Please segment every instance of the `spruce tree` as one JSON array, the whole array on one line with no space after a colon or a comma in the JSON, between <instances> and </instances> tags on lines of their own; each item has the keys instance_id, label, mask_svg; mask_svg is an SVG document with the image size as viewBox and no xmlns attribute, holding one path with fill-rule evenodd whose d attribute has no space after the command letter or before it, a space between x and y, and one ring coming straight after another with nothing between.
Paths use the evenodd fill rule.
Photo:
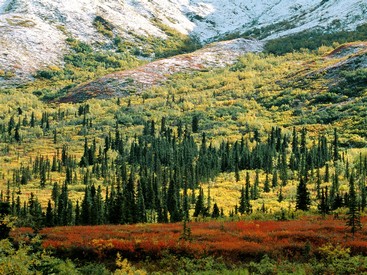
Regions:
<instances>
[{"instance_id":1,"label":"spruce tree","mask_svg":"<svg viewBox=\"0 0 367 275\"><path fill-rule=\"evenodd\" d=\"M137 198L137 222L142 223L148 222L147 221L146 210L145 206L145 202L142 188L140 180L139 182L138 180Z\"/></svg>"},{"instance_id":2,"label":"spruce tree","mask_svg":"<svg viewBox=\"0 0 367 275\"><path fill-rule=\"evenodd\" d=\"M238 182L240 181L239 167L237 162L235 165L235 181Z\"/></svg>"},{"instance_id":3,"label":"spruce tree","mask_svg":"<svg viewBox=\"0 0 367 275\"><path fill-rule=\"evenodd\" d=\"M75 219L74 224L77 226L81 224L81 218L80 211L79 200L77 200L75 210Z\"/></svg>"},{"instance_id":4,"label":"spruce tree","mask_svg":"<svg viewBox=\"0 0 367 275\"><path fill-rule=\"evenodd\" d=\"M259 182L260 184L259 175L259 171L260 170L256 169L255 178L253 189L253 198L251 198L255 200L258 199L259 195Z\"/></svg>"},{"instance_id":5,"label":"spruce tree","mask_svg":"<svg viewBox=\"0 0 367 275\"><path fill-rule=\"evenodd\" d=\"M52 207L51 202L51 200L48 200L48 205L46 211L45 224L47 227L51 227L54 226L54 216Z\"/></svg>"},{"instance_id":6,"label":"spruce tree","mask_svg":"<svg viewBox=\"0 0 367 275\"><path fill-rule=\"evenodd\" d=\"M182 215L180 206L179 195L179 191L176 185L174 180L172 179L169 184L168 190L167 193L167 208L170 214L170 222L177 222L182 220Z\"/></svg>"},{"instance_id":7,"label":"spruce tree","mask_svg":"<svg viewBox=\"0 0 367 275\"><path fill-rule=\"evenodd\" d=\"M192 118L192 131L193 133L197 133L199 130L199 117L198 115L194 115Z\"/></svg>"},{"instance_id":8,"label":"spruce tree","mask_svg":"<svg viewBox=\"0 0 367 275\"><path fill-rule=\"evenodd\" d=\"M350 228L352 234L354 235L357 230L361 229L362 226L360 217L360 213L358 209L358 205L357 196L355 189L354 182L354 174L352 173L350 177L349 184L349 191L348 210L347 214L348 216L346 225Z\"/></svg>"},{"instance_id":9,"label":"spruce tree","mask_svg":"<svg viewBox=\"0 0 367 275\"><path fill-rule=\"evenodd\" d=\"M326 163L325 168L324 182L329 182L330 180L329 165L330 164Z\"/></svg>"},{"instance_id":10,"label":"spruce tree","mask_svg":"<svg viewBox=\"0 0 367 275\"><path fill-rule=\"evenodd\" d=\"M20 129L19 125L18 124L15 128L14 137L15 141L19 143L21 142Z\"/></svg>"},{"instance_id":11,"label":"spruce tree","mask_svg":"<svg viewBox=\"0 0 367 275\"><path fill-rule=\"evenodd\" d=\"M35 115L33 111L31 114L30 125L30 127L34 128L36 123Z\"/></svg>"},{"instance_id":12,"label":"spruce tree","mask_svg":"<svg viewBox=\"0 0 367 275\"><path fill-rule=\"evenodd\" d=\"M328 191L326 186L326 189L322 188L321 191L321 195L320 202L318 206L318 208L323 217L324 216L328 214L329 214L330 206L329 208L328 195Z\"/></svg>"},{"instance_id":13,"label":"spruce tree","mask_svg":"<svg viewBox=\"0 0 367 275\"><path fill-rule=\"evenodd\" d=\"M1 200L0 201L0 240L8 238L11 230L11 228L7 223L3 222L4 218L11 213L10 206L9 202L5 202Z\"/></svg>"},{"instance_id":14,"label":"spruce tree","mask_svg":"<svg viewBox=\"0 0 367 275\"><path fill-rule=\"evenodd\" d=\"M84 196L83 200L81 204L81 213L80 218L82 226L83 225L87 225L91 224L91 213L92 201L89 187L86 187L85 189Z\"/></svg>"},{"instance_id":15,"label":"spruce tree","mask_svg":"<svg viewBox=\"0 0 367 275\"><path fill-rule=\"evenodd\" d=\"M195 206L195 210L193 216L194 217L198 217L200 214L204 216L205 210L204 199L204 195L203 190L204 189L200 188L198 198L197 196L197 201Z\"/></svg>"},{"instance_id":16,"label":"spruce tree","mask_svg":"<svg viewBox=\"0 0 367 275\"><path fill-rule=\"evenodd\" d=\"M125 220L126 218L125 222L130 224L136 222L137 217L136 213L137 209L136 204L136 198L134 184L135 186L135 169L133 166L131 169L129 178L123 189L123 193L124 201L123 209Z\"/></svg>"},{"instance_id":17,"label":"spruce tree","mask_svg":"<svg viewBox=\"0 0 367 275\"><path fill-rule=\"evenodd\" d=\"M265 179L263 191L266 193L270 192L270 186L269 179L269 175L270 174L266 173L266 179Z\"/></svg>"},{"instance_id":18,"label":"spruce tree","mask_svg":"<svg viewBox=\"0 0 367 275\"><path fill-rule=\"evenodd\" d=\"M189 221L189 200L187 192L187 181L185 180L184 186L183 203L183 218L185 221Z\"/></svg>"},{"instance_id":19,"label":"spruce tree","mask_svg":"<svg viewBox=\"0 0 367 275\"><path fill-rule=\"evenodd\" d=\"M246 173L246 177L245 194L245 202L246 202L245 206L245 210L247 214L251 213L252 209L251 210L250 197L250 177L249 172Z\"/></svg>"},{"instance_id":20,"label":"spruce tree","mask_svg":"<svg viewBox=\"0 0 367 275\"><path fill-rule=\"evenodd\" d=\"M367 205L367 190L365 185L364 184L361 188L361 211L363 212Z\"/></svg>"},{"instance_id":21,"label":"spruce tree","mask_svg":"<svg viewBox=\"0 0 367 275\"><path fill-rule=\"evenodd\" d=\"M240 200L239 204L238 211L241 215L245 213L246 209L246 199L245 190L244 186L242 186L240 196Z\"/></svg>"},{"instance_id":22,"label":"spruce tree","mask_svg":"<svg viewBox=\"0 0 367 275\"><path fill-rule=\"evenodd\" d=\"M296 205L296 210L300 210L307 211L309 208L311 203L310 196L305 180L301 177L300 180L299 185L297 186Z\"/></svg>"},{"instance_id":23,"label":"spruce tree","mask_svg":"<svg viewBox=\"0 0 367 275\"><path fill-rule=\"evenodd\" d=\"M333 149L333 160L336 161L339 159L339 143L338 136L336 128L334 128L334 132Z\"/></svg>"},{"instance_id":24,"label":"spruce tree","mask_svg":"<svg viewBox=\"0 0 367 275\"><path fill-rule=\"evenodd\" d=\"M278 186L278 177L277 170L274 170L272 177L272 187L274 188Z\"/></svg>"},{"instance_id":25,"label":"spruce tree","mask_svg":"<svg viewBox=\"0 0 367 275\"><path fill-rule=\"evenodd\" d=\"M220 215L220 211L218 206L217 203L214 203L213 207L213 211L211 217L214 218L218 218Z\"/></svg>"},{"instance_id":26,"label":"spruce tree","mask_svg":"<svg viewBox=\"0 0 367 275\"><path fill-rule=\"evenodd\" d=\"M316 171L316 178L317 176L316 183L316 191L317 193L316 198L318 199L320 198L320 194L321 182L320 170L319 167Z\"/></svg>"}]
</instances>

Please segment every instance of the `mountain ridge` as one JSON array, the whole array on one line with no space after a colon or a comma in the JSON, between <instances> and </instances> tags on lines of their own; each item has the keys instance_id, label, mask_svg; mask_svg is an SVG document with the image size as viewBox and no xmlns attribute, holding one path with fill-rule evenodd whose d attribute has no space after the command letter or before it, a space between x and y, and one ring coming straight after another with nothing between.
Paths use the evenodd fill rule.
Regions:
<instances>
[{"instance_id":1,"label":"mountain ridge","mask_svg":"<svg viewBox=\"0 0 367 275\"><path fill-rule=\"evenodd\" d=\"M112 33L119 35L125 40L134 42L137 36L153 36L162 39L166 39L167 35L160 24L170 27L183 34L198 37L202 42L206 43L210 41L219 40L227 35L235 33L239 34L246 33L266 40L302 31L308 29L321 28L327 31L346 29L353 29L367 20L367 4L360 0L344 1L346 0L312 1L299 0L293 1L286 0L274 1L250 1L245 4L238 0L222 2L218 0L211 0L201 1L197 0L151 1L146 0L114 1L82 0L57 2L49 0L36 1L12 0L0 0L0 28L2 34L0 38L0 70L10 75L8 82L13 83L29 77L39 69L52 65L63 66L62 55L69 51L69 47L65 41L68 36L92 44L98 50L111 43L111 39L97 30L94 21L99 15L113 26Z\"/></svg>"}]
</instances>

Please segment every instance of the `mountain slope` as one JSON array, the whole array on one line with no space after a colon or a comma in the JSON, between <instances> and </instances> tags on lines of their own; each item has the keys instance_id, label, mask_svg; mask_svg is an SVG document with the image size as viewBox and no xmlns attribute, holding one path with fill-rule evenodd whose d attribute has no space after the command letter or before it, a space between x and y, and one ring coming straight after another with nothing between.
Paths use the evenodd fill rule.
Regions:
<instances>
[{"instance_id":1,"label":"mountain slope","mask_svg":"<svg viewBox=\"0 0 367 275\"><path fill-rule=\"evenodd\" d=\"M68 49L65 39L69 36L93 44L98 48L111 43L111 39L98 32L95 25L95 19L99 16L110 24L112 33L120 35L124 39L132 41L140 36L152 36L166 38L166 34L162 29L162 24L175 29L184 34L196 35L201 41L212 40L230 33L254 33L256 28L261 30L260 38L268 39L312 28L331 28L331 30L352 29L367 20L367 4L362 0L335 0L323 1L313 0L309 1L299 0L246 1L234 0L229 1L209 0L204 1L194 0L135 0L123 1L73 0L58 1L44 0L40 1L30 0L0 0L0 69L9 75L15 74L19 77L25 76L51 64L62 65L62 56ZM13 82L19 80L13 77Z\"/></svg>"},{"instance_id":2,"label":"mountain slope","mask_svg":"<svg viewBox=\"0 0 367 275\"><path fill-rule=\"evenodd\" d=\"M171 75L175 73L203 70L210 68L218 68L233 64L237 61L238 58L247 52L261 52L263 43L257 41L242 39L235 39L235 40L213 43L202 49L192 53L159 60L148 64L133 70L124 71L110 74L91 82L71 90L66 97L61 98L60 102L78 102L83 101L89 98L107 98L128 95L131 93L140 92L153 86L161 84Z\"/></svg>"}]
</instances>

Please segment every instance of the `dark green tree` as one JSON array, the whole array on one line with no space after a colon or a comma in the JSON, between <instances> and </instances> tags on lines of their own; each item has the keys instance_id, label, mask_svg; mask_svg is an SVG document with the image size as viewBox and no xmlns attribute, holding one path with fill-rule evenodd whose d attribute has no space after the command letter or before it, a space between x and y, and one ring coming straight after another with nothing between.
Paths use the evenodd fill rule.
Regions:
<instances>
[{"instance_id":1,"label":"dark green tree","mask_svg":"<svg viewBox=\"0 0 367 275\"><path fill-rule=\"evenodd\" d=\"M296 204L296 210L300 210L307 211L309 208L311 204L310 196L306 183L302 177L301 176L300 181L297 187Z\"/></svg>"},{"instance_id":2,"label":"dark green tree","mask_svg":"<svg viewBox=\"0 0 367 275\"><path fill-rule=\"evenodd\" d=\"M199 117L198 115L194 115L192 118L192 131L193 133L197 133L199 130Z\"/></svg>"},{"instance_id":3,"label":"dark green tree","mask_svg":"<svg viewBox=\"0 0 367 275\"><path fill-rule=\"evenodd\" d=\"M90 190L91 189L87 186L85 189L84 196L83 200L81 204L81 213L80 218L82 226L83 225L87 225L91 224L91 214L92 200Z\"/></svg>"},{"instance_id":4,"label":"dark green tree","mask_svg":"<svg viewBox=\"0 0 367 275\"><path fill-rule=\"evenodd\" d=\"M241 215L245 213L246 211L246 206L247 204L246 199L245 190L244 186L242 186L240 196L240 200L239 204L238 211Z\"/></svg>"},{"instance_id":5,"label":"dark green tree","mask_svg":"<svg viewBox=\"0 0 367 275\"><path fill-rule=\"evenodd\" d=\"M266 179L265 177L264 187L263 191L266 193L270 192L270 188L269 175L270 174L266 173Z\"/></svg>"},{"instance_id":6,"label":"dark green tree","mask_svg":"<svg viewBox=\"0 0 367 275\"><path fill-rule=\"evenodd\" d=\"M167 194L167 208L169 212L170 216L170 222L177 222L182 220L182 212L180 207L179 192L174 180L172 179L169 184Z\"/></svg>"},{"instance_id":7,"label":"dark green tree","mask_svg":"<svg viewBox=\"0 0 367 275\"><path fill-rule=\"evenodd\" d=\"M11 227L7 225L7 224L3 222L5 216L10 215L11 211L10 208L10 204L9 202L5 202L0 200L0 240L3 239L5 239L9 237L9 234L11 230Z\"/></svg>"},{"instance_id":8,"label":"dark green tree","mask_svg":"<svg viewBox=\"0 0 367 275\"><path fill-rule=\"evenodd\" d=\"M346 225L350 228L352 234L354 235L356 231L361 229L362 227L360 216L360 211L359 213L358 205L357 196L354 184L354 173L351 173L350 179L349 182L349 197L348 210L347 214L348 216Z\"/></svg>"},{"instance_id":9,"label":"dark green tree","mask_svg":"<svg viewBox=\"0 0 367 275\"><path fill-rule=\"evenodd\" d=\"M284 199L284 197L282 193L282 188L281 186L278 194L278 202L282 202Z\"/></svg>"},{"instance_id":10,"label":"dark green tree","mask_svg":"<svg viewBox=\"0 0 367 275\"><path fill-rule=\"evenodd\" d=\"M81 223L81 216L80 211L79 200L77 200L75 210L75 220L74 224L76 225L80 225Z\"/></svg>"},{"instance_id":11,"label":"dark green tree","mask_svg":"<svg viewBox=\"0 0 367 275\"><path fill-rule=\"evenodd\" d=\"M200 186L199 193L199 195L198 195L195 207L195 211L194 212L193 217L198 217L199 215L203 215L203 217L205 213L204 196L203 190Z\"/></svg>"},{"instance_id":12,"label":"dark green tree","mask_svg":"<svg viewBox=\"0 0 367 275\"><path fill-rule=\"evenodd\" d=\"M235 178L236 182L240 181L239 167L237 162L235 165Z\"/></svg>"},{"instance_id":13,"label":"dark green tree","mask_svg":"<svg viewBox=\"0 0 367 275\"><path fill-rule=\"evenodd\" d=\"M137 222L143 223L147 222L147 218L145 204L144 196L141 184L140 180L139 182L138 180L137 198Z\"/></svg>"},{"instance_id":14,"label":"dark green tree","mask_svg":"<svg viewBox=\"0 0 367 275\"><path fill-rule=\"evenodd\" d=\"M320 201L318 207L320 213L324 216L328 214L329 214L330 209L328 197L328 190L326 186L325 190L323 187L321 190L321 196Z\"/></svg>"},{"instance_id":15,"label":"dark green tree","mask_svg":"<svg viewBox=\"0 0 367 275\"><path fill-rule=\"evenodd\" d=\"M48 205L46 211L45 224L47 227L51 227L54 226L54 213L52 207L51 200L48 200Z\"/></svg>"},{"instance_id":16,"label":"dark green tree","mask_svg":"<svg viewBox=\"0 0 367 275\"><path fill-rule=\"evenodd\" d=\"M213 211L211 217L214 218L218 218L220 215L220 211L218 206L217 203L214 203L213 207Z\"/></svg>"},{"instance_id":17,"label":"dark green tree","mask_svg":"<svg viewBox=\"0 0 367 275\"><path fill-rule=\"evenodd\" d=\"M338 134L336 128L334 128L334 132L333 149L333 160L336 161L339 159L339 143Z\"/></svg>"},{"instance_id":18,"label":"dark green tree","mask_svg":"<svg viewBox=\"0 0 367 275\"><path fill-rule=\"evenodd\" d=\"M272 187L274 188L278 186L278 175L277 170L275 170L273 171L272 180Z\"/></svg>"}]
</instances>

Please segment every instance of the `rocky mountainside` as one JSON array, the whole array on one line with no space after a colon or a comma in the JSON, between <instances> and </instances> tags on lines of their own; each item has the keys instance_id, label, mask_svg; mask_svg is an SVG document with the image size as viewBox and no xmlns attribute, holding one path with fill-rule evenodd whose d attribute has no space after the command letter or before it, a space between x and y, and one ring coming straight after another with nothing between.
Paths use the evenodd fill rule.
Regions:
<instances>
[{"instance_id":1,"label":"rocky mountainside","mask_svg":"<svg viewBox=\"0 0 367 275\"><path fill-rule=\"evenodd\" d=\"M195 35L203 42L212 41L230 33L245 33L257 29L261 29L261 38L265 40L313 28L322 28L330 30L351 29L367 21L367 3L363 0L256 0L243 1L239 0L230 0L226 1L214 0L67 0L61 1L43 0L0 0L0 69L3 75L6 73L17 76L10 78L13 82L51 64L62 65L63 54L69 50L65 41L68 36L96 45L105 45L107 38L97 31L93 21L99 16L113 26L113 32L117 33L126 40L132 40L138 36L155 36L163 39L167 36L161 28L161 24L171 27L184 34Z\"/></svg>"}]
</instances>

